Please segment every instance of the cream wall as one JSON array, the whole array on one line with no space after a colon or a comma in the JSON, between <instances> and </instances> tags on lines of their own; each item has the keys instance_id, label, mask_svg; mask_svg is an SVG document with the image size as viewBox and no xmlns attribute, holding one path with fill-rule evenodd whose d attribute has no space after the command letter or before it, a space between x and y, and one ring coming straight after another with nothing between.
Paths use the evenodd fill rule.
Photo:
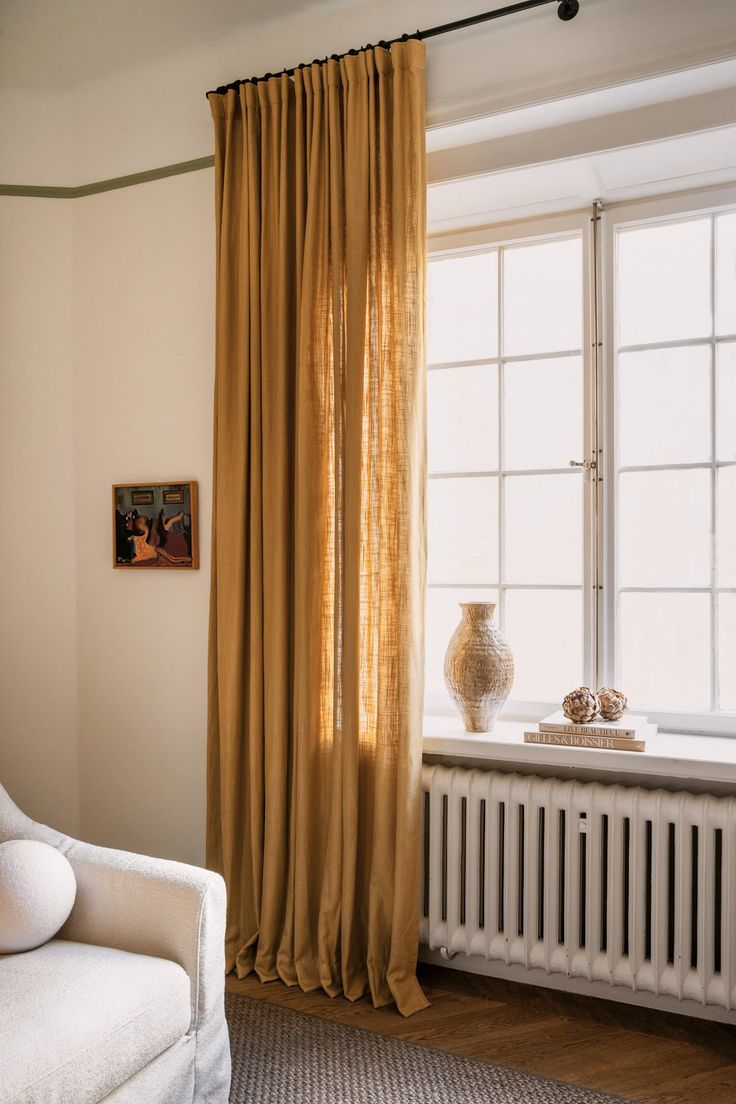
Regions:
<instances>
[{"instance_id":1,"label":"cream wall","mask_svg":"<svg viewBox=\"0 0 736 1104\"><path fill-rule=\"evenodd\" d=\"M29 814L74 833L80 826L78 759L75 563L79 540L74 513L72 362L73 308L73 205L51 200L0 198L0 459L2 526L0 559L0 781Z\"/></svg>"},{"instance_id":2,"label":"cream wall","mask_svg":"<svg viewBox=\"0 0 736 1104\"><path fill-rule=\"evenodd\" d=\"M0 781L30 815L98 843L203 863L207 615L208 607L214 287L213 171L209 170L73 201L0 197L0 469L7 520L0 552ZM194 478L200 483L201 568L192 572L128 573L111 569L110 485L145 479Z\"/></svg>"},{"instance_id":3,"label":"cream wall","mask_svg":"<svg viewBox=\"0 0 736 1104\"><path fill-rule=\"evenodd\" d=\"M76 409L74 494L78 544L77 567L81 814L83 835L95 842L204 863L205 710L211 480L214 296L213 170L208 170L75 201L77 266L75 383ZM156 571L137 573L111 568L110 487L114 482L197 478L200 491L201 566L198 571Z\"/></svg>"}]
</instances>

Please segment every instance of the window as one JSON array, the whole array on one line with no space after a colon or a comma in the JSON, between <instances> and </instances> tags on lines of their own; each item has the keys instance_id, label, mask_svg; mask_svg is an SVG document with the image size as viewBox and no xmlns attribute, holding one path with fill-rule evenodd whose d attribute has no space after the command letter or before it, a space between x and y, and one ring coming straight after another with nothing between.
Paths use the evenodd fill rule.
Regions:
<instances>
[{"instance_id":1,"label":"window","mask_svg":"<svg viewBox=\"0 0 736 1104\"><path fill-rule=\"evenodd\" d=\"M611 592L608 603L610 666L616 679L641 709L662 715L665 724L704 730L736 726L736 402L736 212L719 210L671 213L667 217L623 222L626 215L615 212L609 228L612 302L610 451L609 526Z\"/></svg>"},{"instance_id":2,"label":"window","mask_svg":"<svg viewBox=\"0 0 736 1104\"><path fill-rule=\"evenodd\" d=\"M589 667L584 626L586 621L588 556L584 534L591 505L582 469L569 464L584 459L588 437L589 362L584 353L586 264L585 223L581 220L565 233L510 239L468 251L435 256L430 264L428 363L429 553L427 603L427 692L430 705L447 704L443 675L444 650L460 615L458 603L472 599L497 602L497 620L510 640L516 659L515 708L542 710L558 699L560 686L574 686Z\"/></svg>"},{"instance_id":3,"label":"window","mask_svg":"<svg viewBox=\"0 0 736 1104\"><path fill-rule=\"evenodd\" d=\"M534 718L557 707L563 694L578 683L622 686L633 708L647 712L666 729L734 732L736 728L736 214L733 191L708 208L703 199L647 201L605 213L599 230L589 213L444 240L430 262L428 366L429 548L427 603L427 703L430 711L450 708L442 672L444 652L465 600L496 601L497 617L515 652L517 675L506 715Z\"/></svg>"}]
</instances>

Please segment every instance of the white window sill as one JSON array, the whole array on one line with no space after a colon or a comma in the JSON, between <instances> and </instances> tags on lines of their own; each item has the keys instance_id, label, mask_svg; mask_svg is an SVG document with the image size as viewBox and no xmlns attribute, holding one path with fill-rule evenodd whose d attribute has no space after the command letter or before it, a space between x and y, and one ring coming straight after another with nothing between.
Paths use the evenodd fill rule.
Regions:
<instances>
[{"instance_id":1,"label":"white window sill","mask_svg":"<svg viewBox=\"0 0 736 1104\"><path fill-rule=\"evenodd\" d=\"M516 766L522 769L541 769L548 775L555 766L567 775L572 771L634 775L646 785L678 779L682 789L692 788L692 783L715 783L729 788L736 787L736 739L716 736L698 736L660 732L654 738L648 738L645 752L618 751L525 744L522 733L534 722L497 721L492 733L466 733L459 718L425 714L423 749L425 755L471 761L469 767L481 760L498 767Z\"/></svg>"}]
</instances>

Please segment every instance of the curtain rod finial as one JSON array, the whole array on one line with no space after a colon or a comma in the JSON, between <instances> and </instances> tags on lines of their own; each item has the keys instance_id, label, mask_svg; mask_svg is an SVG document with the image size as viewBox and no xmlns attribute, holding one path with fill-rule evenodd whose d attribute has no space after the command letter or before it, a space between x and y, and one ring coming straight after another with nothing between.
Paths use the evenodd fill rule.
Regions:
<instances>
[{"instance_id":1,"label":"curtain rod finial","mask_svg":"<svg viewBox=\"0 0 736 1104\"><path fill-rule=\"evenodd\" d=\"M558 17L564 21L568 21L574 18L579 13L579 0L561 0L558 10Z\"/></svg>"}]
</instances>

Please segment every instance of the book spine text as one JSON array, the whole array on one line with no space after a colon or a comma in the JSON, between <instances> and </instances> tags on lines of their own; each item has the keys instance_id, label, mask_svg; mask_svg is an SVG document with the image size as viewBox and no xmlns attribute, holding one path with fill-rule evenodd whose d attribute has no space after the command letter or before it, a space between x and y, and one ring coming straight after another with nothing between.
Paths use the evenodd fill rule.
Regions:
<instances>
[{"instance_id":1,"label":"book spine text","mask_svg":"<svg viewBox=\"0 0 736 1104\"><path fill-rule=\"evenodd\" d=\"M524 742L547 745L590 748L606 750L621 750L642 752L645 748L645 741L639 739L610 737L598 734L594 735L528 731L524 733Z\"/></svg>"},{"instance_id":2,"label":"book spine text","mask_svg":"<svg viewBox=\"0 0 736 1104\"><path fill-rule=\"evenodd\" d=\"M637 729L607 728L600 725L572 724L561 724L541 722L539 726L540 732L571 735L599 736L617 739L635 739L637 735Z\"/></svg>"}]
</instances>

